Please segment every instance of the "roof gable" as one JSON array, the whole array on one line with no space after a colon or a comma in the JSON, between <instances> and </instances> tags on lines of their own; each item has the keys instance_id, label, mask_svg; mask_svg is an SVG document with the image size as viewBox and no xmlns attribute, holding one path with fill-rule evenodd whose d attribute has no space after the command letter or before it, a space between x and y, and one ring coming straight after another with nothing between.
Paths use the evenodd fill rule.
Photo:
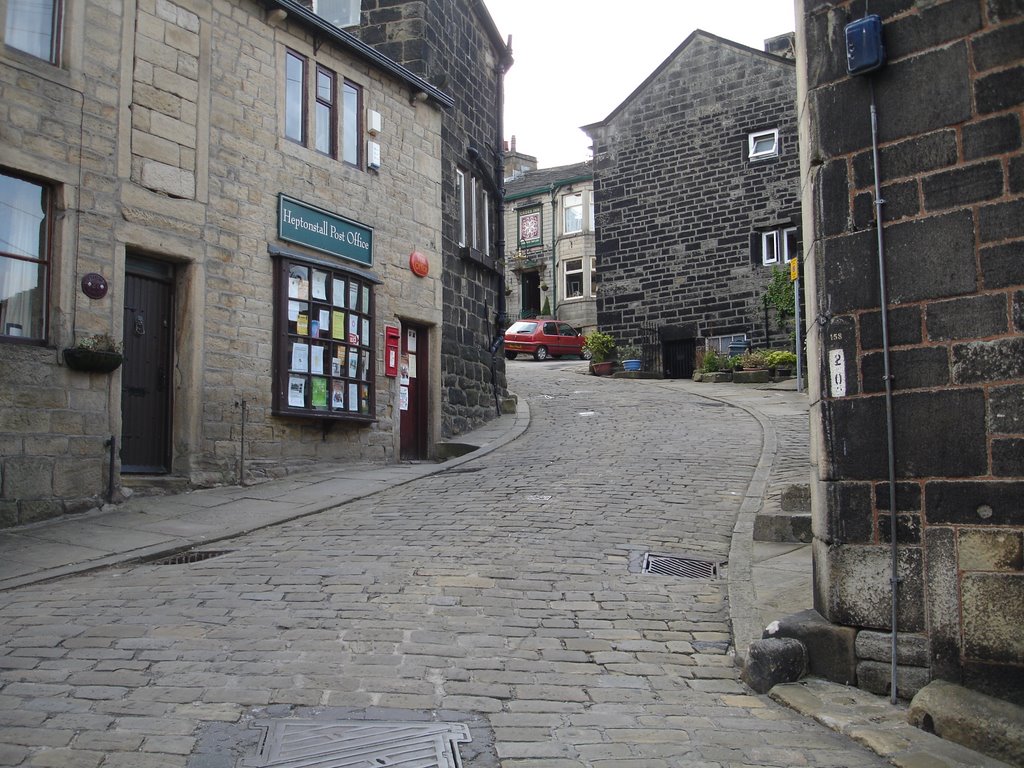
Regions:
<instances>
[{"instance_id":1,"label":"roof gable","mask_svg":"<svg viewBox=\"0 0 1024 768\"><path fill-rule=\"evenodd\" d=\"M721 47L744 56L749 56L752 60L777 65L781 68L795 68L795 61L737 43L699 29L692 33L622 102L603 120L580 127L588 136L591 130L607 125L624 112L638 99L667 71L675 67L685 67L688 56L700 43Z\"/></svg>"}]
</instances>

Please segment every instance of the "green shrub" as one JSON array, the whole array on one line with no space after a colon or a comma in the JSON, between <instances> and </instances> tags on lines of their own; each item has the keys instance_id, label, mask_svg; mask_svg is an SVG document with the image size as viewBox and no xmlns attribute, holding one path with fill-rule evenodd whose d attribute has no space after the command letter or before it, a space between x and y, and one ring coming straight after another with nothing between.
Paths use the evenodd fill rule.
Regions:
<instances>
[{"instance_id":1,"label":"green shrub","mask_svg":"<svg viewBox=\"0 0 1024 768\"><path fill-rule=\"evenodd\" d=\"M766 364L770 367L775 367L790 368L795 367L797 360L796 354L788 350L771 350L765 354Z\"/></svg>"},{"instance_id":2,"label":"green shrub","mask_svg":"<svg viewBox=\"0 0 1024 768\"><path fill-rule=\"evenodd\" d=\"M705 351L700 368L701 373L709 373L721 371L725 367L728 358L724 357L713 348L710 348Z\"/></svg>"},{"instance_id":3,"label":"green shrub","mask_svg":"<svg viewBox=\"0 0 1024 768\"><path fill-rule=\"evenodd\" d=\"M591 352L591 360L594 362L602 362L608 359L616 347L615 340L611 335L596 330L585 336L585 347Z\"/></svg>"}]
</instances>

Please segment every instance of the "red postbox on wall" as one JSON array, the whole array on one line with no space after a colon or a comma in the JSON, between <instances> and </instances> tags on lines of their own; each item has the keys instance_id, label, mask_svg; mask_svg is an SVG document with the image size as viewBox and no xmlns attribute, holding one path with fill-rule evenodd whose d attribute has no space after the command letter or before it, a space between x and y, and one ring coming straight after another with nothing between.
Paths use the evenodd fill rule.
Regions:
<instances>
[{"instance_id":1,"label":"red postbox on wall","mask_svg":"<svg viewBox=\"0 0 1024 768\"><path fill-rule=\"evenodd\" d=\"M398 364L400 341L400 329L395 326L385 326L384 332L385 336L385 375L389 377L396 377L398 373Z\"/></svg>"}]
</instances>

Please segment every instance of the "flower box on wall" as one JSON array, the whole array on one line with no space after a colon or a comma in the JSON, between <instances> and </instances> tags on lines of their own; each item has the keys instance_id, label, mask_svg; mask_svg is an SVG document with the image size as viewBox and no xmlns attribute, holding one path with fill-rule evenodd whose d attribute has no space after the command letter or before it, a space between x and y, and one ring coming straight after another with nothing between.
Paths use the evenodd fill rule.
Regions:
<instances>
[{"instance_id":1,"label":"flower box on wall","mask_svg":"<svg viewBox=\"0 0 1024 768\"><path fill-rule=\"evenodd\" d=\"M122 354L118 352L106 351L78 348L66 348L64 352L64 360L68 367L77 371L93 373L110 373L116 370L122 364L123 358Z\"/></svg>"}]
</instances>

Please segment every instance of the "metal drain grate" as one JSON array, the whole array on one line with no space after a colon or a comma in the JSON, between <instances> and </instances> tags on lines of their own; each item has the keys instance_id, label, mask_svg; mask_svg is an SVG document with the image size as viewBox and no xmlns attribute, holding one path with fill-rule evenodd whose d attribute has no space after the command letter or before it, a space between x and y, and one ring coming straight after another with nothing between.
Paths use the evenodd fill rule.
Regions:
<instances>
[{"instance_id":1,"label":"metal drain grate","mask_svg":"<svg viewBox=\"0 0 1024 768\"><path fill-rule=\"evenodd\" d=\"M233 550L189 550L168 556L160 556L153 559L143 560L142 562L155 565L177 565L190 564L200 562L230 553Z\"/></svg>"},{"instance_id":2,"label":"metal drain grate","mask_svg":"<svg viewBox=\"0 0 1024 768\"><path fill-rule=\"evenodd\" d=\"M719 578L722 562L684 557L648 553L644 555L642 572L691 579L702 579Z\"/></svg>"},{"instance_id":3,"label":"metal drain grate","mask_svg":"<svg viewBox=\"0 0 1024 768\"><path fill-rule=\"evenodd\" d=\"M319 766L364 768L463 768L457 744L471 741L468 726L456 723L361 721L356 720L328 722L297 720L259 721L254 725L265 730L256 758L243 760L245 766L300 768Z\"/></svg>"}]
</instances>

